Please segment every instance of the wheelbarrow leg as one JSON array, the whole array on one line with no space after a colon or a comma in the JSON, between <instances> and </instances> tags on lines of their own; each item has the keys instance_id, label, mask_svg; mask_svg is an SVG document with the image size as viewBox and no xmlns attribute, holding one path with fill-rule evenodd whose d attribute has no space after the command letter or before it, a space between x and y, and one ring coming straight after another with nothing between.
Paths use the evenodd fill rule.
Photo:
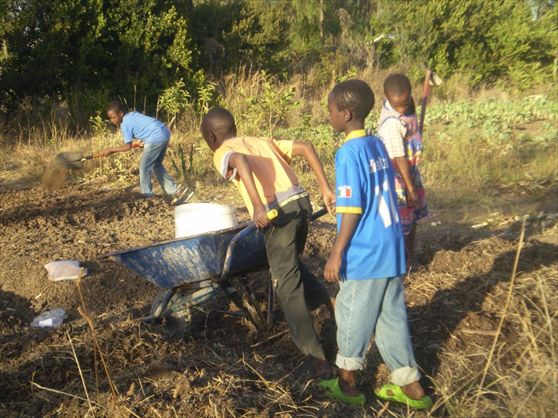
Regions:
<instances>
[{"instance_id":1,"label":"wheelbarrow leg","mask_svg":"<svg viewBox=\"0 0 558 418\"><path fill-rule=\"evenodd\" d=\"M261 329L265 328L265 321L262 314L257 307L256 299L251 289L246 280L246 278L242 278L243 287L248 297L250 303L245 305L251 317L253 321L257 328Z\"/></svg>"},{"instance_id":2,"label":"wheelbarrow leg","mask_svg":"<svg viewBox=\"0 0 558 418\"><path fill-rule=\"evenodd\" d=\"M244 312L246 312L242 299L240 295L234 286L227 280L225 281L221 281L219 284L222 290L227 294L230 299L235 305L238 308Z\"/></svg>"},{"instance_id":3,"label":"wheelbarrow leg","mask_svg":"<svg viewBox=\"0 0 558 418\"><path fill-rule=\"evenodd\" d=\"M240 294L232 284L227 280L223 281L220 281L220 287L226 292L230 299L240 310L246 314L251 321L258 329L264 329L264 324L260 314L251 304L245 302ZM245 280L243 277L241 280Z\"/></svg>"},{"instance_id":4,"label":"wheelbarrow leg","mask_svg":"<svg viewBox=\"0 0 558 418\"><path fill-rule=\"evenodd\" d=\"M155 310L152 315L144 319L144 322L149 323L153 322L159 319L163 313L166 309L170 301L175 294L178 288L169 289Z\"/></svg>"}]
</instances>

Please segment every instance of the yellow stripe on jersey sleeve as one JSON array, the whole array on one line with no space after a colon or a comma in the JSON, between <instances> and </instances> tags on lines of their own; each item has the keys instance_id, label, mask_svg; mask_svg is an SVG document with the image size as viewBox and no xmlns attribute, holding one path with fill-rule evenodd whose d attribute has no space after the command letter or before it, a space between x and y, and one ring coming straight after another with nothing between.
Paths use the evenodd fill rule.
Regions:
<instances>
[{"instance_id":1,"label":"yellow stripe on jersey sleeve","mask_svg":"<svg viewBox=\"0 0 558 418\"><path fill-rule=\"evenodd\" d=\"M361 214L363 213L362 208L358 207L342 206L337 206L336 209L336 213L340 213L357 214Z\"/></svg>"}]
</instances>

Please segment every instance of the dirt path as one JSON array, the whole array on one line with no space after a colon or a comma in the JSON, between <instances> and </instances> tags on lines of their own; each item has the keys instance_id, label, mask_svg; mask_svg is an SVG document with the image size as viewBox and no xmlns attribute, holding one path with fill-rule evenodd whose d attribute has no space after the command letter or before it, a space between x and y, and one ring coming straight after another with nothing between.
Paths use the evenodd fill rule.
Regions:
<instances>
[{"instance_id":1,"label":"dirt path","mask_svg":"<svg viewBox=\"0 0 558 418\"><path fill-rule=\"evenodd\" d=\"M70 186L57 193L45 195L33 189L3 192L0 214L0 387L0 416L58 416L83 415L90 409L84 392L69 341L71 337L84 375L95 416L273 416L352 416L354 411L328 402L308 380L302 359L286 334L253 347L267 338L285 330L285 323L281 319L270 332L258 335L249 323L237 317L213 313L206 318L206 327L181 340L171 339L140 322L158 289L118 264L101 258L109 252L171 238L174 231L172 209L161 199L141 200L132 193L89 186ZM496 326L512 264L519 229L518 212L501 213L497 219L477 228L442 212L419 231L419 259L426 266L407 280L407 299L417 358L428 376L436 376L446 366L444 351L474 344L487 345ZM93 348L91 333L77 312L80 300L73 282L53 283L47 280L43 264L65 258L82 260L90 274L83 282L85 302L95 319L97 331L121 398L116 405L111 405L109 388ZM551 275L557 272L556 220L542 217L529 223L527 242L519 266L522 272ZM335 233L332 219L326 219L313 225L304 257L313 271L320 273ZM37 330L29 327L30 321L42 310L62 306L70 315L61 328L53 331ZM335 354L334 324L325 312L319 310L316 315L318 329L330 354ZM385 366L378 367L378 355L374 352L360 383L369 388L387 377ZM254 280L263 302L266 276L261 274ZM505 338L514 339L520 330L511 326L506 329ZM380 407L373 399L369 405L369 414ZM547 211L554 203L544 202Z\"/></svg>"}]
</instances>

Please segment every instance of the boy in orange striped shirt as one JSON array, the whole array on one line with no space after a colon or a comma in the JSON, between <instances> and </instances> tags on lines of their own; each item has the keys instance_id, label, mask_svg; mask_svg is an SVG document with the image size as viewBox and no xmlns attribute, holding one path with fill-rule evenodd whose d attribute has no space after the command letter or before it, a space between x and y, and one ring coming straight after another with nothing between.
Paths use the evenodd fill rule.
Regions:
<instances>
[{"instance_id":1,"label":"boy in orange striped shirt","mask_svg":"<svg viewBox=\"0 0 558 418\"><path fill-rule=\"evenodd\" d=\"M214 151L214 165L222 176L237 186L251 216L264 235L269 265L277 293L277 298L287 320L293 340L302 353L312 358L315 371L318 376L328 376L332 372L314 329L309 310L325 304L333 314L333 305L325 288L308 270L299 258L305 246L308 229L308 217L312 212L312 207L307 193L300 185L296 176L290 166L291 159L296 156L303 156L315 173L327 208L332 213L335 197L328 184L319 158L311 144L297 141L279 141L267 138L249 137L238 137L234 117L226 110L219 107L210 110L204 118L201 127L202 134L209 147ZM269 222L266 212L276 209L279 215Z\"/></svg>"}]
</instances>

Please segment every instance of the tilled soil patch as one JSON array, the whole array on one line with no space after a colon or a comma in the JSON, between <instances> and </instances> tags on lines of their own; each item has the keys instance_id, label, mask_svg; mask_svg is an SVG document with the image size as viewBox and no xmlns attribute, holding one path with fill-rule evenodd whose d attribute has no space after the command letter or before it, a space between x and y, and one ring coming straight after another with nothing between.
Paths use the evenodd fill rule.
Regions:
<instances>
[{"instance_id":1,"label":"tilled soil patch","mask_svg":"<svg viewBox=\"0 0 558 418\"><path fill-rule=\"evenodd\" d=\"M279 312L273 329L258 333L247 320L221 312L206 315L203 327L182 338L170 337L161 327L144 325L140 319L145 316L158 289L118 264L101 258L107 253L174 237L173 211L162 198L140 199L134 193L84 186L75 186L44 195L34 189L2 193L0 229L3 239L0 258L0 416L83 416L88 412L93 416L362 416L363 412L328 401L310 378L307 365L294 346ZM518 222L499 229L474 231L455 222L419 230L419 259L426 265L406 279L409 316L418 361L426 375L436 378L439 369L452 366L444 363L444 352L473 344L487 346L497 325L517 244ZM119 397L114 401L98 354L94 348L93 335L77 311L80 301L75 282L48 282L43 264L65 258L82 260L90 274L82 282L85 303L95 322L95 330ZM519 280L529 274L554 275L558 268L556 244L540 241L531 226L527 243L522 253ZM313 222L304 258L314 273L320 274L335 237L334 223L329 217ZM58 330L31 329L30 322L41 311L56 307L65 308L70 316ZM335 324L323 308L314 313L317 329L332 360L335 354ZM373 349L366 369L360 376L360 384L368 390L387 379L387 372ZM251 279L261 307L265 309L267 273L259 273ZM512 342L522 330L512 324L504 325L502 340ZM383 407L370 395L364 415L372 416ZM405 415L405 409L390 406L391 411Z\"/></svg>"}]
</instances>

